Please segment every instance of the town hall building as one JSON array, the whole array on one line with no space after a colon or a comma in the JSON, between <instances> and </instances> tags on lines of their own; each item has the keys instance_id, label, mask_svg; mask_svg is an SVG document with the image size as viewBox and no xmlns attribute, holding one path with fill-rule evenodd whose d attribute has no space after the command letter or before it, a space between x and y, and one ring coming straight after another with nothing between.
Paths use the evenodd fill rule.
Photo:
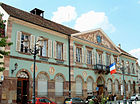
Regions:
<instances>
[{"instance_id":1,"label":"town hall building","mask_svg":"<svg viewBox=\"0 0 140 104\"><path fill-rule=\"evenodd\" d=\"M3 3L0 3L0 13L4 14L3 20L6 20L5 29L5 36L8 36L8 42L14 43L9 47L5 47L5 51L10 51L10 54L3 59L4 63L5 70L1 74L4 78L1 83L0 88L0 104L6 104L10 103L15 104L25 104L28 100L32 99L33 91L33 81L34 61L33 56L30 51L33 52L35 44L37 45L38 53L36 56L35 73L35 96L45 96L60 104L63 103L64 99L69 96L74 97L79 97L84 99L90 95L100 95L105 96L116 95L118 100L123 98L123 75L124 79L127 99L134 94L138 93L137 81L138 77L137 72L137 58L131 55L122 49L120 45L116 46L108 36L101 28L88 31L82 32L70 28L54 22L44 18L44 11L40 10L36 8L28 12L21 10ZM110 74L109 66L115 62L116 64L116 73Z\"/></svg>"}]
</instances>

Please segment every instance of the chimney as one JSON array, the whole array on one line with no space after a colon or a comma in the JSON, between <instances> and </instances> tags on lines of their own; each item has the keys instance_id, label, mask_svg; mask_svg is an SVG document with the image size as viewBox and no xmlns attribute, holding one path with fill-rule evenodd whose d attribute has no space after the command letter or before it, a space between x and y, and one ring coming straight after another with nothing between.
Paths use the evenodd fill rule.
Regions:
<instances>
[{"instance_id":1,"label":"chimney","mask_svg":"<svg viewBox=\"0 0 140 104\"><path fill-rule=\"evenodd\" d=\"M44 11L41 10L37 8L34 9L29 12L32 14L33 14L43 17L44 17Z\"/></svg>"},{"instance_id":2,"label":"chimney","mask_svg":"<svg viewBox=\"0 0 140 104\"><path fill-rule=\"evenodd\" d=\"M118 47L121 48L121 44L118 44Z\"/></svg>"}]
</instances>

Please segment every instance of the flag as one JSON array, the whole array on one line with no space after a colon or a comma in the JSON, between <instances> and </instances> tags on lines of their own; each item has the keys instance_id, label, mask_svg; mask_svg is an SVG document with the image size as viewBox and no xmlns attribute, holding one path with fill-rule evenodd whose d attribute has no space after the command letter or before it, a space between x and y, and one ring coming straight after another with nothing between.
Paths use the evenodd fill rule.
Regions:
<instances>
[{"instance_id":1,"label":"flag","mask_svg":"<svg viewBox=\"0 0 140 104\"><path fill-rule=\"evenodd\" d=\"M109 66L110 68L110 72L111 74L116 73L115 65L116 63L115 62L113 63Z\"/></svg>"}]
</instances>

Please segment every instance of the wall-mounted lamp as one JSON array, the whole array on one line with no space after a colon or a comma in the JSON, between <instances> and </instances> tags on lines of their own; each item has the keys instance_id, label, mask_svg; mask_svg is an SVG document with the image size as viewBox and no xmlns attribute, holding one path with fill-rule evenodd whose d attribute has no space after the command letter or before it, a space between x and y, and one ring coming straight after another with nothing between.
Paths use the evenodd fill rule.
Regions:
<instances>
[{"instance_id":1,"label":"wall-mounted lamp","mask_svg":"<svg viewBox=\"0 0 140 104\"><path fill-rule=\"evenodd\" d=\"M11 74L13 74L16 69L17 69L18 65L16 62L14 65L15 68L11 70Z\"/></svg>"}]
</instances>

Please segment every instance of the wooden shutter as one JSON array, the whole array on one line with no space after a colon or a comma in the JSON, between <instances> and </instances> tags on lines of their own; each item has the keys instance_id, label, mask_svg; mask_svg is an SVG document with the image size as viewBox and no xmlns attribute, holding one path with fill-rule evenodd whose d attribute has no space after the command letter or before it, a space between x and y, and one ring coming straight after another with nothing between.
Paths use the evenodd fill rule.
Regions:
<instances>
[{"instance_id":1,"label":"wooden shutter","mask_svg":"<svg viewBox=\"0 0 140 104\"><path fill-rule=\"evenodd\" d=\"M112 54L111 57L111 64L114 63L114 58Z\"/></svg>"},{"instance_id":2,"label":"wooden shutter","mask_svg":"<svg viewBox=\"0 0 140 104\"><path fill-rule=\"evenodd\" d=\"M37 41L35 37L35 42L37 42L42 38L39 37L37 37ZM41 50L39 50L38 55L40 55ZM40 49L39 45L38 47L37 45L37 49ZM40 41L39 44L40 46Z\"/></svg>"},{"instance_id":3,"label":"wooden shutter","mask_svg":"<svg viewBox=\"0 0 140 104\"><path fill-rule=\"evenodd\" d=\"M31 35L30 45L30 49L34 50L32 49L34 49L35 40L35 36L33 35Z\"/></svg>"},{"instance_id":4,"label":"wooden shutter","mask_svg":"<svg viewBox=\"0 0 140 104\"><path fill-rule=\"evenodd\" d=\"M85 54L84 56L85 52L84 54L84 48L82 48L82 63L85 63Z\"/></svg>"},{"instance_id":5,"label":"wooden shutter","mask_svg":"<svg viewBox=\"0 0 140 104\"><path fill-rule=\"evenodd\" d=\"M74 58L74 62L76 62L76 46L74 44L74 53L73 58L74 56L73 60Z\"/></svg>"},{"instance_id":6,"label":"wooden shutter","mask_svg":"<svg viewBox=\"0 0 140 104\"><path fill-rule=\"evenodd\" d=\"M56 58L56 52L57 54L56 49L56 41L53 41L53 58Z\"/></svg>"},{"instance_id":7,"label":"wooden shutter","mask_svg":"<svg viewBox=\"0 0 140 104\"><path fill-rule=\"evenodd\" d=\"M67 58L67 49L66 44L63 44L63 60L66 60Z\"/></svg>"},{"instance_id":8,"label":"wooden shutter","mask_svg":"<svg viewBox=\"0 0 140 104\"><path fill-rule=\"evenodd\" d=\"M97 56L96 58L97 54L96 56L96 50L93 50L94 54L94 62L93 62L95 66L97 63Z\"/></svg>"},{"instance_id":9,"label":"wooden shutter","mask_svg":"<svg viewBox=\"0 0 140 104\"><path fill-rule=\"evenodd\" d=\"M48 40L48 51L47 49L48 53L47 51L48 55L47 56L51 58L52 58L52 40Z\"/></svg>"},{"instance_id":10,"label":"wooden shutter","mask_svg":"<svg viewBox=\"0 0 140 104\"><path fill-rule=\"evenodd\" d=\"M97 64L99 64L99 56L98 52L96 52L97 56Z\"/></svg>"},{"instance_id":11,"label":"wooden shutter","mask_svg":"<svg viewBox=\"0 0 140 104\"><path fill-rule=\"evenodd\" d=\"M17 33L16 44L16 51L18 51L19 52L21 48L21 38L22 32L18 31Z\"/></svg>"},{"instance_id":12,"label":"wooden shutter","mask_svg":"<svg viewBox=\"0 0 140 104\"><path fill-rule=\"evenodd\" d=\"M92 65L95 65L95 54L93 49L92 52Z\"/></svg>"}]
</instances>

